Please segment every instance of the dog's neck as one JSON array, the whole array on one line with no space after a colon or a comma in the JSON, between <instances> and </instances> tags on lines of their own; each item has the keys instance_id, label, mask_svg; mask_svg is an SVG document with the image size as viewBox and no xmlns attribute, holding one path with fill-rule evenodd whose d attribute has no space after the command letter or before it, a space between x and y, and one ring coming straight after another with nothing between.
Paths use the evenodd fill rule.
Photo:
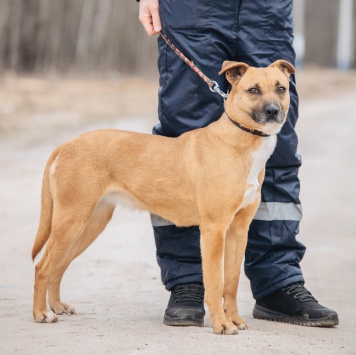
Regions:
<instances>
[{"instance_id":1,"label":"dog's neck","mask_svg":"<svg viewBox=\"0 0 356 355\"><path fill-rule=\"evenodd\" d=\"M236 121L232 119L231 118L227 112L226 110L225 113L229 120L236 126L242 130L251 134L262 137L269 137L270 135L263 132L255 129L251 129L244 126L237 121Z\"/></svg>"},{"instance_id":2,"label":"dog's neck","mask_svg":"<svg viewBox=\"0 0 356 355\"><path fill-rule=\"evenodd\" d=\"M273 145L275 145L277 135L273 133L268 136L260 136L252 134L238 127L232 123L225 112L224 112L222 116L216 121L210 124L207 128L210 132L211 136L219 139L219 140L224 146L229 147L240 154L244 154L250 150L245 147L258 146L266 141L265 143L269 142Z\"/></svg>"}]
</instances>

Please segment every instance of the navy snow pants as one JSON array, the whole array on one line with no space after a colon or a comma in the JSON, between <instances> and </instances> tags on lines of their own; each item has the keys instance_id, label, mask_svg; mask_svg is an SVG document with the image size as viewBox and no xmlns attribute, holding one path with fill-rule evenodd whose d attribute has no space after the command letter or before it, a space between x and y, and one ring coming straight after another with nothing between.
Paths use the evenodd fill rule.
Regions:
<instances>
[{"instance_id":1,"label":"navy snow pants","mask_svg":"<svg viewBox=\"0 0 356 355\"><path fill-rule=\"evenodd\" d=\"M219 77L218 73L224 60L242 61L252 66L260 67L267 66L277 59L284 59L294 64L295 56L293 47L292 0L192 0L188 1L176 0L161 0L160 5L160 13L164 31L176 46L188 57L210 78L218 82L222 90L226 91L229 87L224 77ZM298 98L295 85L295 79L292 75L290 84L291 102L288 119L279 135L276 149L267 164L266 174L262 190L262 202L249 230L248 242L245 258L245 272L250 281L254 299L260 299L294 282L304 282L299 264L305 252L305 247L296 240L301 216L301 207L299 199L299 190L298 169L302 163L297 151L297 136L294 130L298 114ZM207 125L220 117L223 112L223 100L217 93L212 93L199 76L188 66L159 37L158 41L159 55L158 63L160 76L159 103L159 123L154 127L153 134L175 137L185 132ZM179 228L155 216L152 216L158 263L161 269L162 280L168 291L178 284L193 282L202 282L202 276L199 227Z\"/></svg>"}]
</instances>

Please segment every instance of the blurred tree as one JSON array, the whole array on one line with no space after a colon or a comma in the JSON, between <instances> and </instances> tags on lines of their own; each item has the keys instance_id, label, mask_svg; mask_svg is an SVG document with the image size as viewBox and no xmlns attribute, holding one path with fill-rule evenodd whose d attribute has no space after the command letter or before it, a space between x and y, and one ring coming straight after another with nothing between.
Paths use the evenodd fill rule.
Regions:
<instances>
[{"instance_id":1,"label":"blurred tree","mask_svg":"<svg viewBox=\"0 0 356 355\"><path fill-rule=\"evenodd\" d=\"M305 6L306 6L305 11L306 16L305 21L305 32L306 36L305 41L305 59L306 63L311 63L329 67L334 66L336 54L337 39L339 0L314 0L310 1L307 0Z\"/></svg>"},{"instance_id":2,"label":"blurred tree","mask_svg":"<svg viewBox=\"0 0 356 355\"><path fill-rule=\"evenodd\" d=\"M138 19L138 3L133 0L0 0L0 71L9 70L21 73L26 72L46 73L52 72L84 74L90 72L110 73L115 72L153 77L157 75L156 62L157 57L156 38L147 37ZM305 64L312 63L325 66L334 66L336 58L339 0L306 0L305 7L304 33L305 37ZM356 6L354 6L354 19L356 16Z\"/></svg>"},{"instance_id":3,"label":"blurred tree","mask_svg":"<svg viewBox=\"0 0 356 355\"><path fill-rule=\"evenodd\" d=\"M340 11L341 0L307 0L305 3L305 12L306 54L305 58L306 62L324 66L333 67L340 61L340 55L344 61L345 53L340 53L341 50L345 51L345 46L351 46L350 50L352 54L346 54L348 63L344 65L345 69L351 64L352 67L356 67L356 10L356 0L349 0L346 8L352 8L352 13L349 18L345 18ZM352 33L340 33L340 31L345 31L345 28ZM340 62L337 66L341 67ZM346 41L341 44L340 41Z\"/></svg>"},{"instance_id":4,"label":"blurred tree","mask_svg":"<svg viewBox=\"0 0 356 355\"><path fill-rule=\"evenodd\" d=\"M156 39L148 39L138 19L138 4L132 0L0 0L0 70L12 70L18 72L49 72L53 71L66 72L116 72L144 74L150 76L156 74Z\"/></svg>"}]
</instances>

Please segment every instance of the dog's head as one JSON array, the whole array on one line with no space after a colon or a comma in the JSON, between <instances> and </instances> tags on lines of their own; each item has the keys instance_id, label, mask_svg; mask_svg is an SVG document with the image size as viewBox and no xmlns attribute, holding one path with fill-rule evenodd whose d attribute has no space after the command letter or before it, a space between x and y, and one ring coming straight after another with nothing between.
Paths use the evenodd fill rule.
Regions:
<instances>
[{"instance_id":1,"label":"dog's head","mask_svg":"<svg viewBox=\"0 0 356 355\"><path fill-rule=\"evenodd\" d=\"M226 102L226 108L230 116L241 124L245 125L249 128L260 130L267 134L274 134L279 132L286 118L288 111L290 102L289 87L289 76L295 72L294 67L288 62L284 60L278 60L265 68L259 68L251 67L244 63L239 62L225 61L219 74L225 73L227 79L231 85L231 92Z\"/></svg>"}]
</instances>

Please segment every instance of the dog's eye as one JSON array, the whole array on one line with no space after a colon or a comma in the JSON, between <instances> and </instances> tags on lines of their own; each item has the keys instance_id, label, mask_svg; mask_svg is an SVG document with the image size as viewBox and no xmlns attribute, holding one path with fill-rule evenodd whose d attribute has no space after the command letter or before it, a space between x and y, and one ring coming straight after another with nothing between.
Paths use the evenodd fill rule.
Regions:
<instances>
[{"instance_id":1,"label":"dog's eye","mask_svg":"<svg viewBox=\"0 0 356 355\"><path fill-rule=\"evenodd\" d=\"M257 95L259 93L258 89L253 87L254 88L250 88L248 91L249 93L253 95Z\"/></svg>"},{"instance_id":2,"label":"dog's eye","mask_svg":"<svg viewBox=\"0 0 356 355\"><path fill-rule=\"evenodd\" d=\"M280 94L282 94L286 93L286 88L282 86L281 86L277 88L277 92Z\"/></svg>"}]
</instances>

